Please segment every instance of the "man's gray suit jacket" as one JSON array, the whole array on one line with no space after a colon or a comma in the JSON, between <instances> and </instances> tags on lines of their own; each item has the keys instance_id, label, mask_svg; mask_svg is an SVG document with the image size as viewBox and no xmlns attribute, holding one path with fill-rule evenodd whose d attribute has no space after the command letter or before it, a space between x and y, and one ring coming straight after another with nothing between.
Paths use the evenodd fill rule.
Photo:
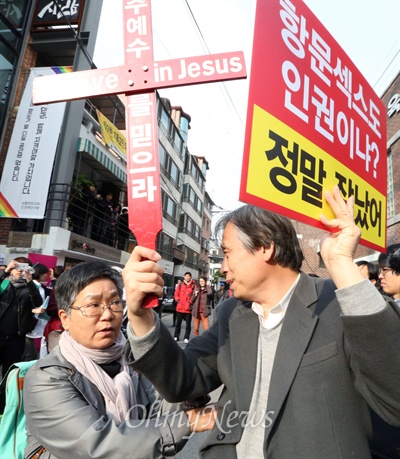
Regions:
<instances>
[{"instance_id":1,"label":"man's gray suit jacket","mask_svg":"<svg viewBox=\"0 0 400 459\"><path fill-rule=\"evenodd\" d=\"M335 287L332 281L315 278L302 274L288 306L282 327L273 367L266 414L264 450L259 456L271 459L369 458L368 437L371 433L370 418L366 402L383 418L391 423L400 425L400 324L399 309L389 301L381 312L362 316L343 316L335 294ZM218 420L201 448L201 458L236 458L236 445L240 440L253 393L259 337L259 318L251 309L251 303L229 299L218 308L218 317L211 329L192 340L183 351L173 340L168 330L161 324L159 339L147 353L131 364L150 379L165 398L170 401L188 400L214 390L222 384Z\"/></svg>"}]
</instances>

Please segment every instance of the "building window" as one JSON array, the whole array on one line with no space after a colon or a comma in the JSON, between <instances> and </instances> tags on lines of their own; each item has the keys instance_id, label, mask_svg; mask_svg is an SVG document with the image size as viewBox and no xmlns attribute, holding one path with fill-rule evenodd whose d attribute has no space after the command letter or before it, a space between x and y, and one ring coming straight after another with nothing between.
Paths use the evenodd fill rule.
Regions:
<instances>
[{"instance_id":1,"label":"building window","mask_svg":"<svg viewBox=\"0 0 400 459\"><path fill-rule=\"evenodd\" d=\"M164 259L172 261L173 259L173 239L169 236L163 232L160 232L157 238L157 251L161 254Z\"/></svg>"},{"instance_id":2,"label":"building window","mask_svg":"<svg viewBox=\"0 0 400 459\"><path fill-rule=\"evenodd\" d=\"M192 208L200 215L202 215L203 205L203 204L200 198L195 192L193 188L188 184L184 184L183 191L183 197L184 201L189 202Z\"/></svg>"},{"instance_id":3,"label":"building window","mask_svg":"<svg viewBox=\"0 0 400 459\"><path fill-rule=\"evenodd\" d=\"M160 106L161 107L160 114L160 126L166 135L168 135L169 131L170 121L170 116L162 105L161 103Z\"/></svg>"},{"instance_id":4,"label":"building window","mask_svg":"<svg viewBox=\"0 0 400 459\"><path fill-rule=\"evenodd\" d=\"M6 116L9 99L15 68L21 48L23 40L23 35L25 30L28 17L27 9L32 7L30 0L4 0L0 2L0 22L1 30L0 51L0 132Z\"/></svg>"},{"instance_id":5,"label":"building window","mask_svg":"<svg viewBox=\"0 0 400 459\"><path fill-rule=\"evenodd\" d=\"M180 218L178 231L187 234L192 237L192 238L198 242L200 242L200 226L196 224L192 218L191 218L186 214L181 214Z\"/></svg>"},{"instance_id":6,"label":"building window","mask_svg":"<svg viewBox=\"0 0 400 459\"><path fill-rule=\"evenodd\" d=\"M180 135L176 129L174 129L174 144L175 148L179 154L181 157L182 155L182 151L183 141Z\"/></svg>"},{"instance_id":7,"label":"building window","mask_svg":"<svg viewBox=\"0 0 400 459\"><path fill-rule=\"evenodd\" d=\"M162 205L163 215L167 220L176 225L177 223L177 218L178 206L176 202L163 190L162 191Z\"/></svg>"},{"instance_id":8,"label":"building window","mask_svg":"<svg viewBox=\"0 0 400 459\"><path fill-rule=\"evenodd\" d=\"M162 144L159 141L159 160L161 169L177 190L180 190L182 173Z\"/></svg>"},{"instance_id":9,"label":"building window","mask_svg":"<svg viewBox=\"0 0 400 459\"><path fill-rule=\"evenodd\" d=\"M195 269L198 269L199 258L199 254L195 252L195 251L188 247L186 247L186 259L185 261L186 265Z\"/></svg>"}]
</instances>

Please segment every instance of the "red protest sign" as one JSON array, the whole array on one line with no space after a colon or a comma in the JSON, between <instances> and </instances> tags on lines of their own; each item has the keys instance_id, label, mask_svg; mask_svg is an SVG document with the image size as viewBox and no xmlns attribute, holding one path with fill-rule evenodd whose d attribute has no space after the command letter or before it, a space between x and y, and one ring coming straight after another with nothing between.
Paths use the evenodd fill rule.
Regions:
<instances>
[{"instance_id":1,"label":"red protest sign","mask_svg":"<svg viewBox=\"0 0 400 459\"><path fill-rule=\"evenodd\" d=\"M129 213L129 227L134 234L139 244L155 249L157 234L162 228L160 177L158 154L158 142L156 110L156 91L152 90L142 95L128 95L126 102L127 160L128 208L135 211ZM150 2L134 2L127 0L123 2L125 65L129 70L139 63L145 74L148 63L153 61L151 9Z\"/></svg>"},{"instance_id":2,"label":"red protest sign","mask_svg":"<svg viewBox=\"0 0 400 459\"><path fill-rule=\"evenodd\" d=\"M240 196L240 200L264 207L303 222L322 227L319 220L320 213L331 215L322 193L338 184L345 198L353 194L355 198L355 219L363 232L362 243L378 250L386 247L386 127L385 108L379 98L349 58L325 28L303 2L284 0L258 1L257 5L243 168Z\"/></svg>"},{"instance_id":3,"label":"red protest sign","mask_svg":"<svg viewBox=\"0 0 400 459\"><path fill-rule=\"evenodd\" d=\"M202 56L158 62L154 62L152 33L151 0L123 0L123 14L125 65L122 67L69 73L70 78L51 79L43 77L34 81L33 94L33 104L39 104L56 102L62 100L73 100L100 95L124 93L127 97L126 102L127 156L127 178L129 221L129 227L135 235L138 244L156 249L156 236L162 228L162 213L158 145L155 89L165 87L246 78L244 57L242 52ZM157 306L157 298L150 298L143 306Z\"/></svg>"}]
</instances>

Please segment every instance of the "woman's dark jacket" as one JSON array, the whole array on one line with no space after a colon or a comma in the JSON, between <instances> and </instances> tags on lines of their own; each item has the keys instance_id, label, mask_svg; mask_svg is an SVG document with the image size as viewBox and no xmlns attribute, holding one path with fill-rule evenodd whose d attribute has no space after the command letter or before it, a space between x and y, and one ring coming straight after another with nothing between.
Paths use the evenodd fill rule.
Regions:
<instances>
[{"instance_id":1,"label":"woman's dark jacket","mask_svg":"<svg viewBox=\"0 0 400 459\"><path fill-rule=\"evenodd\" d=\"M203 289L196 287L192 295L191 300L192 307L191 312L194 317L199 317L199 312L200 298L201 300L202 310L205 317L209 316L211 312L211 305L213 294L210 286L207 286ZM197 295L194 292L199 291Z\"/></svg>"},{"instance_id":2,"label":"woman's dark jacket","mask_svg":"<svg viewBox=\"0 0 400 459\"><path fill-rule=\"evenodd\" d=\"M34 282L32 281L22 284L14 284L10 283L0 296L0 335L5 336L18 335L23 336L34 328L36 320L31 310L38 307L42 304L42 299L39 291ZM7 278L7 274L0 271L0 283Z\"/></svg>"}]
</instances>

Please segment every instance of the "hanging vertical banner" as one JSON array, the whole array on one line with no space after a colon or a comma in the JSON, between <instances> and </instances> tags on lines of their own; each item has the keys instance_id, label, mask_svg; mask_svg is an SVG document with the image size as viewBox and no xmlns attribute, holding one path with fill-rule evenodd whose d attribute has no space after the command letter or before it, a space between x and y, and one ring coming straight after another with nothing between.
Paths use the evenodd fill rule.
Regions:
<instances>
[{"instance_id":1,"label":"hanging vertical banner","mask_svg":"<svg viewBox=\"0 0 400 459\"><path fill-rule=\"evenodd\" d=\"M32 105L32 82L35 77L70 72L71 67L53 67L49 68L35 68L31 69L18 112L7 155L0 184L0 217L43 219L44 215L48 191L55 154L65 109L65 102L50 105L36 106Z\"/></svg>"},{"instance_id":2,"label":"hanging vertical banner","mask_svg":"<svg viewBox=\"0 0 400 459\"><path fill-rule=\"evenodd\" d=\"M382 102L350 59L303 1L278 0L266 1L259 0L257 4L247 121L240 199L308 224L322 228L320 214L334 217L323 197L324 192L338 185L344 197L355 196L355 221L362 231L361 243L380 251L386 247L386 205L387 183L386 158L386 110Z\"/></svg>"}]
</instances>

